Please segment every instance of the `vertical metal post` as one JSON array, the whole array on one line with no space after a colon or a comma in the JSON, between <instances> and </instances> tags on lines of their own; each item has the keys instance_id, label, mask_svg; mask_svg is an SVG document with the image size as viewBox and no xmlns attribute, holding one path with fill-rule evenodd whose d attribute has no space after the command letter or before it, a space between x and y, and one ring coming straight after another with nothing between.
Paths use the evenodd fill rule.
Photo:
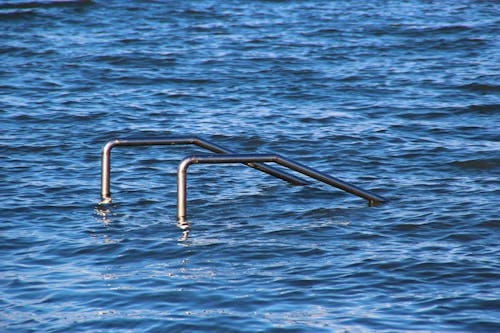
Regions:
<instances>
[{"instance_id":1,"label":"vertical metal post","mask_svg":"<svg viewBox=\"0 0 500 333\"><path fill-rule=\"evenodd\" d=\"M111 150L116 143L120 141L117 140L108 142L102 149L101 166L101 200L100 204L106 204L111 202L110 183L110 156Z\"/></svg>"},{"instance_id":2,"label":"vertical metal post","mask_svg":"<svg viewBox=\"0 0 500 333\"><path fill-rule=\"evenodd\" d=\"M178 223L182 223L186 222L186 213L187 191L187 169L192 162L193 162L191 158L186 158L178 165L177 180L177 217Z\"/></svg>"}]
</instances>

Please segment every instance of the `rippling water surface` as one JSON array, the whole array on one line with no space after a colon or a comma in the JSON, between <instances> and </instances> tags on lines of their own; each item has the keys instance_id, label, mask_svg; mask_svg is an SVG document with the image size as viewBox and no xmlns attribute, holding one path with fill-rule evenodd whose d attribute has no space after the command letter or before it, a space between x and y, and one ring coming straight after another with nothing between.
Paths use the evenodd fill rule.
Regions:
<instances>
[{"instance_id":1,"label":"rippling water surface","mask_svg":"<svg viewBox=\"0 0 500 333\"><path fill-rule=\"evenodd\" d=\"M0 1L0 286L0 331L5 332L407 332L500 332L499 238L500 114L500 8L497 1L259 1ZM191 230L187 238L176 225L176 166L183 157L203 151L191 146L116 148L112 156L112 205L99 207L101 146L117 137L198 135L240 153L275 152L391 199L387 204L369 208L363 199L314 182L307 186L293 186L243 166L192 165L188 179L188 211Z\"/></svg>"}]
</instances>

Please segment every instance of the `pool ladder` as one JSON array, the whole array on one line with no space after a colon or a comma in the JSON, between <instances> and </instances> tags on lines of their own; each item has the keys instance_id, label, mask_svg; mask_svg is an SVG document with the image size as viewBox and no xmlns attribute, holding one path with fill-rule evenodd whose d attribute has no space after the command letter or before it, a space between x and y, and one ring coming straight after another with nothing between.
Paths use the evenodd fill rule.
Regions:
<instances>
[{"instance_id":1,"label":"pool ladder","mask_svg":"<svg viewBox=\"0 0 500 333\"><path fill-rule=\"evenodd\" d=\"M193 137L138 138L110 140L102 149L101 182L101 204L108 204L112 202L110 189L111 151L114 147L133 146L183 145L192 144L211 151L217 154L189 156L183 159L178 166L177 179L177 218L180 223L186 222L186 177L188 167L193 164L208 164L241 163L296 185L305 185L309 182L304 179L270 166L263 163L274 163L355 195L368 201L370 206L386 202L385 198L323 173L278 154L237 154L233 151L212 143L204 139L195 136Z\"/></svg>"}]
</instances>

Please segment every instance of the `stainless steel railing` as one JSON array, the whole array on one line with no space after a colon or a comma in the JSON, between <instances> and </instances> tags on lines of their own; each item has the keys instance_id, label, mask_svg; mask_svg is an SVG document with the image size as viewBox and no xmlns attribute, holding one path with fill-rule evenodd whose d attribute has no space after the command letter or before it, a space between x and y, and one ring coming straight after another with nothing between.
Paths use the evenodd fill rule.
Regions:
<instances>
[{"instance_id":1,"label":"stainless steel railing","mask_svg":"<svg viewBox=\"0 0 500 333\"><path fill-rule=\"evenodd\" d=\"M202 163L207 164L236 163L241 163L296 185L304 185L309 182L301 178L270 166L263 163L274 163L309 177L345 191L367 200L370 206L386 202L385 198L338 179L277 154L237 154L233 151L207 141L198 137L168 137L164 138L140 138L118 139L107 142L102 149L101 174L101 199L100 204L106 204L111 203L110 179L111 167L111 151L114 147L127 146L143 146L170 145L193 144L221 155L201 155L184 158L179 165L177 175L177 218L180 223L186 223L186 178L187 170L190 165Z\"/></svg>"},{"instance_id":2,"label":"stainless steel railing","mask_svg":"<svg viewBox=\"0 0 500 333\"><path fill-rule=\"evenodd\" d=\"M186 179L187 175L187 170L190 165L202 163L207 164L238 163L260 163L269 162L276 163L285 167L322 182L350 193L367 200L370 206L385 202L387 200L382 197L343 181L289 159L277 154L228 154L226 155L206 155L186 157L178 166L177 181L177 218L179 223L186 223L186 199L187 195L186 190L187 183Z\"/></svg>"},{"instance_id":3,"label":"stainless steel railing","mask_svg":"<svg viewBox=\"0 0 500 333\"><path fill-rule=\"evenodd\" d=\"M111 151L114 147L133 146L177 145L183 145L192 144L219 154L234 154L235 152L195 136L191 137L176 137L154 138L141 138L117 139L107 142L102 149L101 170L101 204L111 203L110 179L111 167ZM247 162L243 164L289 182L295 185L304 185L308 182L301 178L260 163Z\"/></svg>"}]
</instances>

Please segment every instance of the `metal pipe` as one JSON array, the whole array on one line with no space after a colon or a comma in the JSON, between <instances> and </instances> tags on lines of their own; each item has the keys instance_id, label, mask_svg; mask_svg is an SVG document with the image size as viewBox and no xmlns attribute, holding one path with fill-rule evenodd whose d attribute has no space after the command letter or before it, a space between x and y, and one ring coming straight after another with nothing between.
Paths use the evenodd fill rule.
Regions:
<instances>
[{"instance_id":1,"label":"metal pipe","mask_svg":"<svg viewBox=\"0 0 500 333\"><path fill-rule=\"evenodd\" d=\"M177 218L179 222L186 222L186 197L187 169L192 164L204 163L205 164L236 163L249 163L253 162L258 163L271 162L279 164L285 167L315 179L327 184L345 191L367 200L370 206L388 201L384 198L339 179L330 176L311 168L277 154L229 154L225 155L205 155L188 157L182 160L178 167L177 179L178 187L178 195Z\"/></svg>"},{"instance_id":2,"label":"metal pipe","mask_svg":"<svg viewBox=\"0 0 500 333\"><path fill-rule=\"evenodd\" d=\"M219 154L234 154L234 151L225 148L195 136L191 137L175 137L153 138L141 138L117 139L110 141L104 145L102 149L101 168L101 204L111 203L110 180L111 161L110 158L112 148L120 146L142 146L165 145L193 144ZM260 163L249 162L244 164L248 166L289 182L295 185L304 185L308 182L301 178Z\"/></svg>"}]
</instances>

